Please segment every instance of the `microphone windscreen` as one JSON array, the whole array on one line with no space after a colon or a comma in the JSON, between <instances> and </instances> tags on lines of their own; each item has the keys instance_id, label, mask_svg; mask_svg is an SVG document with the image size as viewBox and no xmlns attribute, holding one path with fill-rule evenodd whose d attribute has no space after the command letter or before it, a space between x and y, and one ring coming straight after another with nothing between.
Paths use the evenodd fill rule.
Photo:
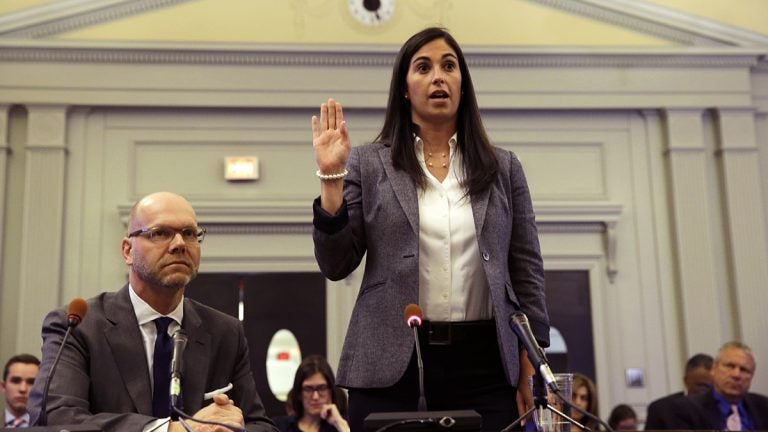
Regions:
<instances>
[{"instance_id":1,"label":"microphone windscreen","mask_svg":"<svg viewBox=\"0 0 768 432\"><path fill-rule=\"evenodd\" d=\"M69 303L67 311L67 318L70 325L75 326L81 322L85 315L88 307L86 302L83 298L79 298L79 297L74 299Z\"/></svg>"},{"instance_id":2,"label":"microphone windscreen","mask_svg":"<svg viewBox=\"0 0 768 432\"><path fill-rule=\"evenodd\" d=\"M174 343L183 343L185 344L187 342L188 338L186 331L180 328L174 332L172 337L174 341Z\"/></svg>"},{"instance_id":3,"label":"microphone windscreen","mask_svg":"<svg viewBox=\"0 0 768 432\"><path fill-rule=\"evenodd\" d=\"M510 318L515 324L522 325L529 325L527 316L522 312L520 311L516 311L511 314Z\"/></svg>"},{"instance_id":4,"label":"microphone windscreen","mask_svg":"<svg viewBox=\"0 0 768 432\"><path fill-rule=\"evenodd\" d=\"M406 306L404 313L404 317L408 326L411 327L414 325L420 326L422 321L423 315L421 308L417 304L413 304L413 303Z\"/></svg>"}]
</instances>

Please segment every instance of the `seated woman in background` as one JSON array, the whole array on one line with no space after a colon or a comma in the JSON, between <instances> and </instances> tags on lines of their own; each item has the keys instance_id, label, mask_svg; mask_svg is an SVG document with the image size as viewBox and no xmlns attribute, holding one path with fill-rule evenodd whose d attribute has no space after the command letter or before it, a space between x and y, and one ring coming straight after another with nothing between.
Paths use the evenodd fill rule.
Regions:
<instances>
[{"instance_id":1,"label":"seated woman in background","mask_svg":"<svg viewBox=\"0 0 768 432\"><path fill-rule=\"evenodd\" d=\"M273 419L281 432L349 432L350 428L343 415L346 411L346 396L343 391L335 385L335 378L330 366L322 355L310 355L303 360L296 372L293 386L287 395L289 411L291 415L279 417Z\"/></svg>"},{"instance_id":2,"label":"seated woman in background","mask_svg":"<svg viewBox=\"0 0 768 432\"><path fill-rule=\"evenodd\" d=\"M599 418L598 405L598 398L596 386L592 380L583 374L578 373L574 373L572 384L572 402L578 407L588 412L594 416ZM571 410L571 417L575 420L592 430L599 430L599 423L595 420L588 417L576 410Z\"/></svg>"},{"instance_id":3,"label":"seated woman in background","mask_svg":"<svg viewBox=\"0 0 768 432\"><path fill-rule=\"evenodd\" d=\"M638 430L637 425L637 416L634 410L629 406L625 404L619 404L612 410L608 420L608 424L614 431L623 430L628 430L633 431Z\"/></svg>"}]
</instances>

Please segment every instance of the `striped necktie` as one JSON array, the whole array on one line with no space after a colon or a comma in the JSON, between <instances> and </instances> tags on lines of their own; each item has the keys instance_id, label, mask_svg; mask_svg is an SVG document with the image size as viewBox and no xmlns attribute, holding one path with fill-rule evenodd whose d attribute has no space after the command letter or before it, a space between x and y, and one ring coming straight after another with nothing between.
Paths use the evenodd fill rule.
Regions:
<instances>
[{"instance_id":1,"label":"striped necktie","mask_svg":"<svg viewBox=\"0 0 768 432\"><path fill-rule=\"evenodd\" d=\"M733 404L732 403L731 408L732 412L726 421L726 429L729 431L740 431L742 427L740 415L739 414L737 405Z\"/></svg>"},{"instance_id":2,"label":"striped necktie","mask_svg":"<svg viewBox=\"0 0 768 432\"><path fill-rule=\"evenodd\" d=\"M6 425L10 428L17 428L24 427L26 422L26 420L22 417L18 418L16 418L12 420L7 422Z\"/></svg>"}]
</instances>

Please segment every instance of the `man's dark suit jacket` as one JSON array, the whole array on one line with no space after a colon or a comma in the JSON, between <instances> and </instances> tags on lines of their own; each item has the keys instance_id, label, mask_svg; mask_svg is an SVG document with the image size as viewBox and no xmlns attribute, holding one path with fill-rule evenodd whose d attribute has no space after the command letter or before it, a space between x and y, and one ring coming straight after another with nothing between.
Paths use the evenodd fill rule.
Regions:
<instances>
[{"instance_id":1,"label":"man's dark suit jacket","mask_svg":"<svg viewBox=\"0 0 768 432\"><path fill-rule=\"evenodd\" d=\"M675 404L676 399L688 397L682 392L677 392L653 401L648 407L645 425L645 430L652 430L669 429L666 423L669 419Z\"/></svg>"},{"instance_id":2,"label":"man's dark suit jacket","mask_svg":"<svg viewBox=\"0 0 768 432\"><path fill-rule=\"evenodd\" d=\"M651 425L646 424L646 429L709 430L721 430L723 426L720 411L712 391L703 394L677 397L667 401L667 407L654 421ZM746 409L752 421L753 430L768 430L768 398L759 394L749 393L744 398Z\"/></svg>"},{"instance_id":3,"label":"man's dark suit jacket","mask_svg":"<svg viewBox=\"0 0 768 432\"><path fill-rule=\"evenodd\" d=\"M48 424L71 424L86 423L99 425L105 431L141 431L144 425L153 420L150 374L141 333L126 285L118 292L101 294L88 301L88 311L81 324L74 329L65 347L51 384L47 406ZM190 299L185 299L182 328L188 333L188 341L183 357L182 395L185 412L192 415L211 401L203 401L204 393L233 384L233 389L226 393L243 412L247 429L254 431L276 431L273 424L265 415L265 411L256 390L250 366L249 351L241 323L236 319ZM44 384L67 327L66 310L60 309L49 313L43 324L43 358L40 371L30 397L30 411L33 423L37 423Z\"/></svg>"}]
</instances>

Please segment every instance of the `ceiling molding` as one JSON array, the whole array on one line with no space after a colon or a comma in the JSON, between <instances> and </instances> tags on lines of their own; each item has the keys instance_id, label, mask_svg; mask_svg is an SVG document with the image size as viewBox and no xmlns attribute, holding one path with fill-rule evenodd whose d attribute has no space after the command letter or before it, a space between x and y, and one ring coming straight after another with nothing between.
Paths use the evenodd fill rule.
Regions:
<instances>
[{"instance_id":1,"label":"ceiling molding","mask_svg":"<svg viewBox=\"0 0 768 432\"><path fill-rule=\"evenodd\" d=\"M190 1L191 0L62 0L52 3L0 16L0 38L11 39L41 39L132 16Z\"/></svg>"},{"instance_id":2,"label":"ceiling molding","mask_svg":"<svg viewBox=\"0 0 768 432\"><path fill-rule=\"evenodd\" d=\"M677 11L641 0L528 0L533 2L615 25L620 27L642 32L660 38L688 46L768 46L768 36Z\"/></svg>"},{"instance_id":3,"label":"ceiling molding","mask_svg":"<svg viewBox=\"0 0 768 432\"><path fill-rule=\"evenodd\" d=\"M642 0L528 0L542 5L646 34L686 46L768 46L768 36L684 13ZM0 39L40 39L49 38L88 27L188 2L193 0L60 0L52 3L15 12L0 16Z\"/></svg>"},{"instance_id":4,"label":"ceiling molding","mask_svg":"<svg viewBox=\"0 0 768 432\"><path fill-rule=\"evenodd\" d=\"M158 43L136 44L109 42L54 41L0 41L0 61L39 62L157 64L228 65L391 67L397 47L359 45L331 46L303 45L257 45ZM468 65L483 67L737 67L754 67L765 58L765 50L758 48L720 47L683 47L642 49L632 48L553 48L469 47L464 50Z\"/></svg>"}]
</instances>

